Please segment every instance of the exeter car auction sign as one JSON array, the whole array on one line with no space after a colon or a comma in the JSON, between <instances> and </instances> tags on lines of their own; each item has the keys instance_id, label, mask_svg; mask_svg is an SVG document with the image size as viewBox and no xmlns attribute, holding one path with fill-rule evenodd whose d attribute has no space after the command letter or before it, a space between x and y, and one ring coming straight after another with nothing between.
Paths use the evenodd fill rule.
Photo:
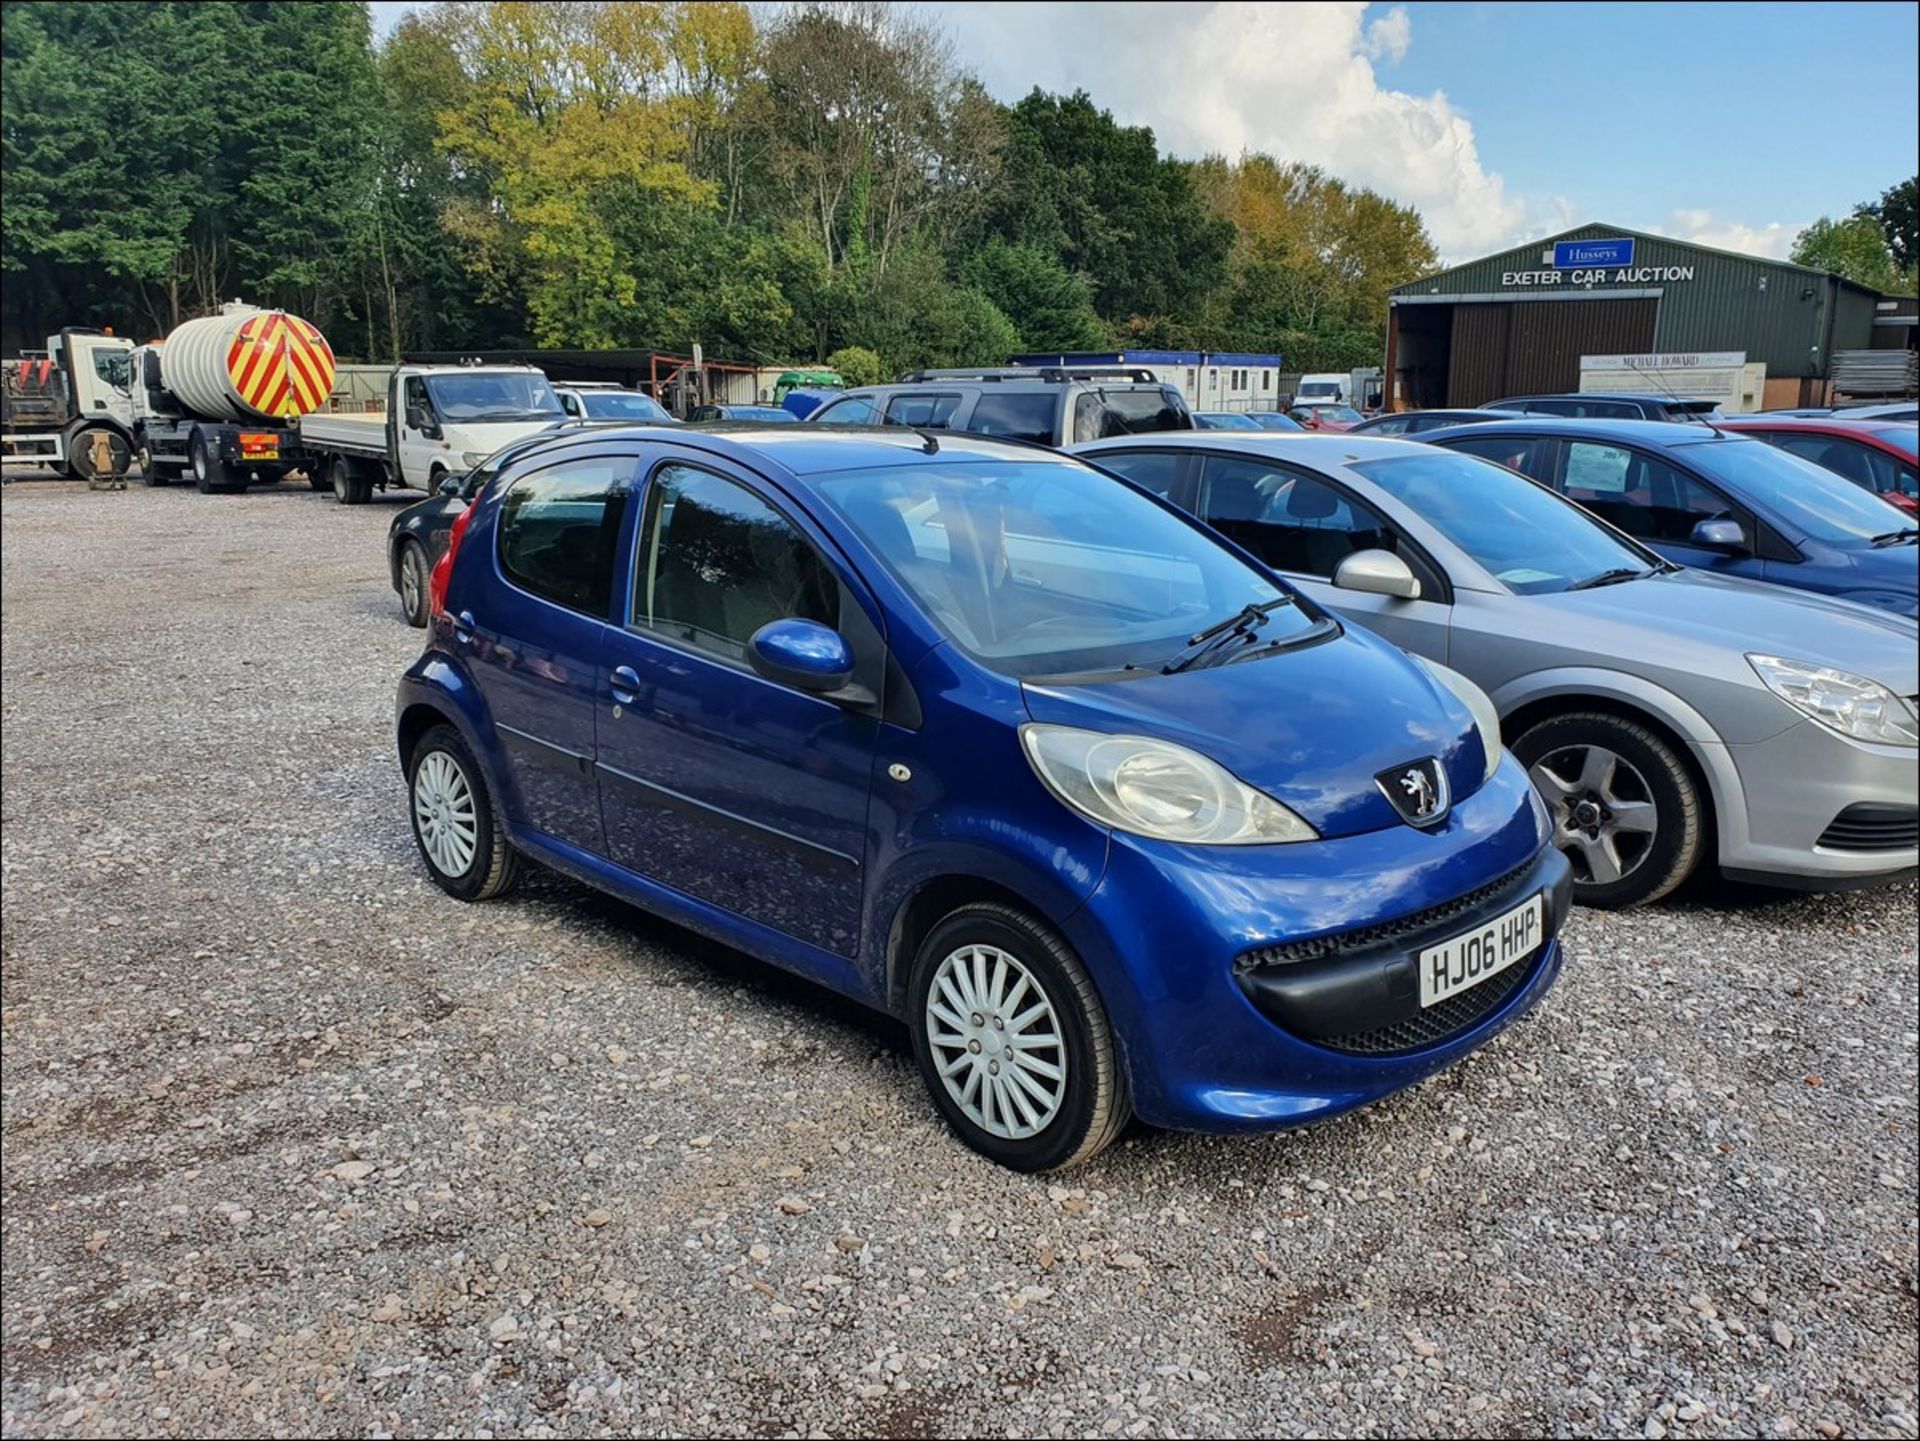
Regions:
<instances>
[{"instance_id":1,"label":"exeter car auction sign","mask_svg":"<svg viewBox=\"0 0 1920 1441\"><path fill-rule=\"evenodd\" d=\"M1544 269L1502 272L1501 285L1507 287L1526 287L1624 285L1692 281L1696 272L1693 266L1634 266L1635 241L1629 237L1557 242L1540 257Z\"/></svg>"}]
</instances>

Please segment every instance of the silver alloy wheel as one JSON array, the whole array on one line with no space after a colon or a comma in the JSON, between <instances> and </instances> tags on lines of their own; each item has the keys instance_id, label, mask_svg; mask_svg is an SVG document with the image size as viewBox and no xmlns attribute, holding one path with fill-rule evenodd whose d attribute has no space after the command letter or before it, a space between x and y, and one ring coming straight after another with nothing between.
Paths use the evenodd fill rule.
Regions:
<instances>
[{"instance_id":1,"label":"silver alloy wheel","mask_svg":"<svg viewBox=\"0 0 1920 1441\"><path fill-rule=\"evenodd\" d=\"M991 945L966 945L941 961L928 993L925 1022L936 1069L951 1099L972 1122L995 1137L1018 1141L1040 1134L1057 1117L1065 1100L1068 1077L1066 1044L1058 1016L1036 977L1012 954Z\"/></svg>"},{"instance_id":2,"label":"silver alloy wheel","mask_svg":"<svg viewBox=\"0 0 1920 1441\"><path fill-rule=\"evenodd\" d=\"M204 441L196 439L190 450L191 466L196 479L202 481L206 480L208 472L208 465Z\"/></svg>"},{"instance_id":3,"label":"silver alloy wheel","mask_svg":"<svg viewBox=\"0 0 1920 1441\"><path fill-rule=\"evenodd\" d=\"M408 544L402 554L401 569L401 595L406 614L410 618L419 612L421 599L420 562L416 545Z\"/></svg>"},{"instance_id":4,"label":"silver alloy wheel","mask_svg":"<svg viewBox=\"0 0 1920 1441\"><path fill-rule=\"evenodd\" d=\"M477 820L474 793L459 763L446 751L434 750L425 755L416 771L413 789L414 812L421 843L434 867L451 880L465 875L474 861L477 839Z\"/></svg>"},{"instance_id":5,"label":"silver alloy wheel","mask_svg":"<svg viewBox=\"0 0 1920 1441\"><path fill-rule=\"evenodd\" d=\"M1652 851L1659 814L1644 776L1627 759L1600 745L1574 745L1546 754L1529 769L1530 778L1554 815L1554 843L1586 868L1585 880L1601 885L1615 883L1634 873Z\"/></svg>"}]
</instances>

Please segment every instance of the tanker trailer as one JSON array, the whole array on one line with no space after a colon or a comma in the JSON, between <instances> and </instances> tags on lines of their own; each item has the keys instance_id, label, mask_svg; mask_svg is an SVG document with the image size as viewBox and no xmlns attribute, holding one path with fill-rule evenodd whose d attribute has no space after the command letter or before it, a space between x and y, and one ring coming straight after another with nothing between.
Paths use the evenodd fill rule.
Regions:
<instances>
[{"instance_id":1,"label":"tanker trailer","mask_svg":"<svg viewBox=\"0 0 1920 1441\"><path fill-rule=\"evenodd\" d=\"M313 325L295 315L231 302L216 315L183 322L162 341L134 349L132 397L138 469L145 485L164 485L189 473L202 493L234 492L254 483L270 483L306 466L293 422L326 404L334 380L335 358L325 339Z\"/></svg>"}]
</instances>

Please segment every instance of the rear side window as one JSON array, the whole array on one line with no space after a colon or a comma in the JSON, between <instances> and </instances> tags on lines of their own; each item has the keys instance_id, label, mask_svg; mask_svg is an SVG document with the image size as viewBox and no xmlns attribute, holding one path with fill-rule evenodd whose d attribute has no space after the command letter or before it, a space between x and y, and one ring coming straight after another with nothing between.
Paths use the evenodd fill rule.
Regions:
<instances>
[{"instance_id":1,"label":"rear side window","mask_svg":"<svg viewBox=\"0 0 1920 1441\"><path fill-rule=\"evenodd\" d=\"M1368 433L1378 435L1396 435L1413 432L1425 427L1414 417L1388 417L1373 423L1367 427Z\"/></svg>"},{"instance_id":2,"label":"rear side window","mask_svg":"<svg viewBox=\"0 0 1920 1441\"><path fill-rule=\"evenodd\" d=\"M707 471L670 464L659 471L650 485L645 524L636 561L632 622L728 660L743 660L750 637L768 622L795 617L835 626L840 616L840 588L836 576L815 548L788 519L743 485Z\"/></svg>"},{"instance_id":3,"label":"rear side window","mask_svg":"<svg viewBox=\"0 0 1920 1441\"><path fill-rule=\"evenodd\" d=\"M1182 472L1183 457L1164 451L1134 451L1121 453L1103 452L1085 457L1093 463L1114 471L1141 487L1171 501Z\"/></svg>"},{"instance_id":4,"label":"rear side window","mask_svg":"<svg viewBox=\"0 0 1920 1441\"><path fill-rule=\"evenodd\" d=\"M812 417L813 423L822 424L868 425L881 423L880 413L872 399L862 396L850 396L830 403L817 411Z\"/></svg>"},{"instance_id":5,"label":"rear side window","mask_svg":"<svg viewBox=\"0 0 1920 1441\"><path fill-rule=\"evenodd\" d=\"M1469 437L1447 442L1447 448L1488 460L1536 479L1544 478L1538 473L1537 462L1541 452L1541 442L1533 438L1509 436Z\"/></svg>"},{"instance_id":6,"label":"rear side window","mask_svg":"<svg viewBox=\"0 0 1920 1441\"><path fill-rule=\"evenodd\" d=\"M978 398L966 428L973 433L1010 438L1046 445L1056 443L1055 421L1060 400L1059 394L1044 392L1002 392L984 391Z\"/></svg>"},{"instance_id":7,"label":"rear side window","mask_svg":"<svg viewBox=\"0 0 1920 1441\"><path fill-rule=\"evenodd\" d=\"M1632 449L1576 440L1568 444L1563 476L1559 488L1565 495L1623 531L1645 541L1684 542L1699 521L1731 514L1726 502L1706 486L1654 457Z\"/></svg>"},{"instance_id":8,"label":"rear side window","mask_svg":"<svg viewBox=\"0 0 1920 1441\"><path fill-rule=\"evenodd\" d=\"M885 418L887 424L922 428L947 428L962 399L959 394L914 394L894 396L888 403Z\"/></svg>"},{"instance_id":9,"label":"rear side window","mask_svg":"<svg viewBox=\"0 0 1920 1441\"><path fill-rule=\"evenodd\" d=\"M502 497L497 531L499 564L506 577L519 588L573 610L604 617L609 608L614 554L619 539L627 496L625 482L631 462L612 457L572 460L515 480Z\"/></svg>"}]
</instances>

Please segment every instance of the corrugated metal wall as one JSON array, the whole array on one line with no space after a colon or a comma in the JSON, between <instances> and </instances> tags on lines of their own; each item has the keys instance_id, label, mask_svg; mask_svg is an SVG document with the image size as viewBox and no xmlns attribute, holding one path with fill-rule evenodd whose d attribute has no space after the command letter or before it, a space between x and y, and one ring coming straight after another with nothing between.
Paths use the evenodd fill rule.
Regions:
<instances>
[{"instance_id":1,"label":"corrugated metal wall","mask_svg":"<svg viewBox=\"0 0 1920 1441\"><path fill-rule=\"evenodd\" d=\"M1662 290L1656 333L1643 349L1669 351L1745 350L1750 361L1764 362L1773 378L1823 374L1831 308L1835 306L1832 348L1867 347L1875 297L1834 277L1785 263L1732 254L1614 227L1591 224L1395 288L1394 296L1499 294L1500 304L1544 302L1577 310L1599 302L1546 300L1540 292L1500 284L1504 272L1544 270L1542 257L1555 240L1631 237L1635 240L1634 267L1693 267L1693 280L1635 282L1626 287ZM1582 289L1604 295L1609 284Z\"/></svg>"},{"instance_id":2,"label":"corrugated metal wall","mask_svg":"<svg viewBox=\"0 0 1920 1441\"><path fill-rule=\"evenodd\" d=\"M1449 360L1447 406L1473 406L1515 394L1572 392L1578 389L1581 355L1643 353L1653 349L1658 301L1642 299L1465 304L1454 307L1453 334Z\"/></svg>"}]
</instances>

